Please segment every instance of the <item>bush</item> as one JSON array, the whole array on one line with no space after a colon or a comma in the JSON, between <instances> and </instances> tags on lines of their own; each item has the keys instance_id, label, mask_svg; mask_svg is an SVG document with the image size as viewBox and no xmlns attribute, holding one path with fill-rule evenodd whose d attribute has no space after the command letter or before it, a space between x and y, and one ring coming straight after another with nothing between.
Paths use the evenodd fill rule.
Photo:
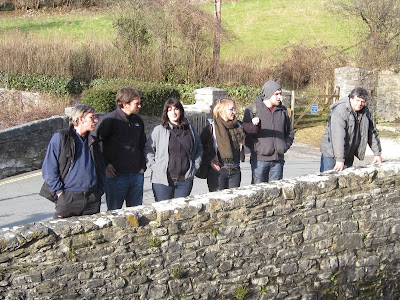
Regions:
<instances>
[{"instance_id":1,"label":"bush","mask_svg":"<svg viewBox=\"0 0 400 300\"><path fill-rule=\"evenodd\" d=\"M83 88L80 82L77 82L70 78L66 78L57 76L41 75L36 75L30 74L26 75L16 74L7 74L3 72L0 72L0 86L10 89L22 90L29 91L46 92L53 93L58 95L77 94L81 92Z\"/></svg>"},{"instance_id":2,"label":"bush","mask_svg":"<svg viewBox=\"0 0 400 300\"><path fill-rule=\"evenodd\" d=\"M3 2L5 3L0 3L0 11L11 11L15 10L15 5L13 3L9 2Z\"/></svg>"},{"instance_id":3,"label":"bush","mask_svg":"<svg viewBox=\"0 0 400 300\"><path fill-rule=\"evenodd\" d=\"M115 89L108 89L104 88L106 89L95 90L91 89L85 91L82 96L81 101L82 104L90 105L90 106L94 107L97 112L109 112L115 109L116 107L115 98L117 90Z\"/></svg>"},{"instance_id":4,"label":"bush","mask_svg":"<svg viewBox=\"0 0 400 300\"><path fill-rule=\"evenodd\" d=\"M173 86L179 91L180 97L180 101L184 104L194 104L195 102L195 96L194 92L195 90L203 87L201 84L178 84Z\"/></svg>"},{"instance_id":5,"label":"bush","mask_svg":"<svg viewBox=\"0 0 400 300\"><path fill-rule=\"evenodd\" d=\"M92 105L98 112L109 112L116 108L115 101L115 95L119 89L126 86L130 86L140 91L142 95L142 102L143 104L140 113L144 115L161 115L164 103L168 98L173 97L179 99L180 97L179 91L171 86L164 85L156 83L142 82L138 82L126 80L106 80L103 79L99 80L95 80L89 89L84 92L81 99L82 104Z\"/></svg>"},{"instance_id":6,"label":"bush","mask_svg":"<svg viewBox=\"0 0 400 300\"><path fill-rule=\"evenodd\" d=\"M237 106L246 106L254 101L254 100L260 93L262 87L245 86L247 85L237 86L227 86L223 85L218 87L226 91L227 91L227 97L235 100ZM200 84L179 84L174 86L179 92L181 101L184 104L195 104L195 97L194 90L205 87Z\"/></svg>"},{"instance_id":7,"label":"bush","mask_svg":"<svg viewBox=\"0 0 400 300\"><path fill-rule=\"evenodd\" d=\"M127 58L130 65L135 66L132 70L132 76L144 80L159 80L176 83L181 83L201 81L211 76L212 62L211 58L214 31L216 30L213 15L205 11L190 1L180 1L178 6L176 1L142 0L133 0L123 7L121 14L114 23L117 36L116 46ZM221 34L226 32L221 29Z\"/></svg>"},{"instance_id":8,"label":"bush","mask_svg":"<svg viewBox=\"0 0 400 300\"><path fill-rule=\"evenodd\" d=\"M341 66L345 64L346 58L340 53L336 52L335 48L331 48L320 46L309 46L303 43L288 46L285 50L288 54L287 58L276 69L281 83L285 83L295 89L303 89L307 87L312 88L316 88L324 86L327 81L333 82L333 74L332 70L336 67Z\"/></svg>"},{"instance_id":9,"label":"bush","mask_svg":"<svg viewBox=\"0 0 400 300\"><path fill-rule=\"evenodd\" d=\"M221 88L227 91L227 96L232 99L235 100L237 106L240 107L240 106L244 107L248 105L253 102L256 97L260 95L261 89L261 87L246 86L242 85L243 86L222 86Z\"/></svg>"}]
</instances>

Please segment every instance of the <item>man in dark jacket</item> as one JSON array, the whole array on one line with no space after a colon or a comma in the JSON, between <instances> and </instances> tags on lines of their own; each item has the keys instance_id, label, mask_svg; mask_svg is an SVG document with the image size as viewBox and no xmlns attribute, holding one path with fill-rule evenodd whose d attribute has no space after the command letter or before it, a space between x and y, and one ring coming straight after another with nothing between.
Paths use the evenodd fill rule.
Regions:
<instances>
[{"instance_id":1,"label":"man in dark jacket","mask_svg":"<svg viewBox=\"0 0 400 300\"><path fill-rule=\"evenodd\" d=\"M288 115L286 107L282 105L282 93L280 84L274 81L268 81L263 85L261 95L255 99L255 103L246 108L243 119L243 127L246 133L246 146L250 148L251 152L250 162L252 171L252 183L268 182L274 180L279 180L283 178L284 153L289 149L293 142L294 135Z\"/></svg>"},{"instance_id":2,"label":"man in dark jacket","mask_svg":"<svg viewBox=\"0 0 400 300\"><path fill-rule=\"evenodd\" d=\"M382 152L379 136L370 112L365 105L368 98L368 92L362 88L355 88L348 96L341 99L332 105L327 127L321 143L321 159L320 172L331 170L340 171L353 165L355 155L360 160L364 159L367 144L369 145L374 154L374 163L382 163L381 150Z\"/></svg>"},{"instance_id":3,"label":"man in dark jacket","mask_svg":"<svg viewBox=\"0 0 400 300\"><path fill-rule=\"evenodd\" d=\"M141 96L138 90L129 87L120 89L117 93L116 98L117 109L107 114L102 117L93 134L98 138L101 144L106 166L106 198L108 210L121 209L125 199L127 207L142 205L143 193L144 174L146 167L146 163L144 154L144 150L146 139L143 120L138 114L141 107Z\"/></svg>"},{"instance_id":4,"label":"man in dark jacket","mask_svg":"<svg viewBox=\"0 0 400 300\"><path fill-rule=\"evenodd\" d=\"M42 172L45 183L41 191L41 195L56 202L56 209L55 218L61 218L73 216L93 214L100 212L101 196L104 191L104 175L105 169L99 146L95 138L88 133L93 130L98 121L93 108L86 105L79 105L73 108L70 117L70 128L62 130L54 134L49 144L42 168ZM49 192L50 196L42 194L42 191Z\"/></svg>"}]
</instances>

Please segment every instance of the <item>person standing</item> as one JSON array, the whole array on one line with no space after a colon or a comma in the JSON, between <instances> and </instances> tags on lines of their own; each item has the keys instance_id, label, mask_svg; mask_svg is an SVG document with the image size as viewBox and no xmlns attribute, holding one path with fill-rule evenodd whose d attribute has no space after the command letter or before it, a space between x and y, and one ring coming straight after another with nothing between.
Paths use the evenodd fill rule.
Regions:
<instances>
[{"instance_id":1,"label":"person standing","mask_svg":"<svg viewBox=\"0 0 400 300\"><path fill-rule=\"evenodd\" d=\"M170 98L165 102L161 118L161 124L155 127L151 135L146 144L145 149L147 164L151 171L151 180L155 201L159 201L181 197L186 197L190 195L193 185L194 174L200 165L203 151L199 136L195 129L184 116L184 109L181 103L175 98Z\"/></svg>"},{"instance_id":2,"label":"person standing","mask_svg":"<svg viewBox=\"0 0 400 300\"><path fill-rule=\"evenodd\" d=\"M54 134L49 143L42 167L42 174L45 181L40 192L41 195L56 203L56 207L55 218L63 218L75 216L94 214L100 212L101 197L104 192L104 174L105 168L103 160L97 140L88 133L95 128L98 121L93 107L85 105L78 105L72 109L69 119L70 128L61 130Z\"/></svg>"},{"instance_id":3,"label":"person standing","mask_svg":"<svg viewBox=\"0 0 400 300\"><path fill-rule=\"evenodd\" d=\"M240 159L240 151L245 139L245 135L240 123L236 117L236 107L235 102L231 99L219 99L213 110L213 122L202 130L201 136L204 152L203 158L210 168L207 180L208 187L210 192L231 188L239 187L241 182Z\"/></svg>"},{"instance_id":4,"label":"person standing","mask_svg":"<svg viewBox=\"0 0 400 300\"><path fill-rule=\"evenodd\" d=\"M116 95L116 100L117 108L113 111L103 116L95 129L94 134L100 141L106 165L106 200L108 210L120 209L125 201L127 207L141 205L143 200L143 192L144 174L146 167L144 152L146 138L143 120L138 114L142 104L140 92L130 87L120 88Z\"/></svg>"},{"instance_id":5,"label":"person standing","mask_svg":"<svg viewBox=\"0 0 400 300\"><path fill-rule=\"evenodd\" d=\"M250 148L251 154L250 161L252 173L252 183L268 182L274 180L279 180L283 178L284 157L284 153L289 149L293 142L294 138L294 134L286 108L282 103L282 92L280 84L274 81L268 81L264 83L260 96L256 98L254 104L247 107L244 113L243 122L243 127L246 134L246 146Z\"/></svg>"},{"instance_id":6,"label":"person standing","mask_svg":"<svg viewBox=\"0 0 400 300\"><path fill-rule=\"evenodd\" d=\"M353 165L354 156L363 161L367 144L369 145L374 154L373 163L381 164L382 160L381 153L382 150L378 132L371 114L366 104L368 97L368 92L364 89L359 87L352 90L348 97L341 98L339 101L331 105L331 112L328 120L328 124L321 143L321 157L320 172L331 170L340 171Z\"/></svg>"}]
</instances>

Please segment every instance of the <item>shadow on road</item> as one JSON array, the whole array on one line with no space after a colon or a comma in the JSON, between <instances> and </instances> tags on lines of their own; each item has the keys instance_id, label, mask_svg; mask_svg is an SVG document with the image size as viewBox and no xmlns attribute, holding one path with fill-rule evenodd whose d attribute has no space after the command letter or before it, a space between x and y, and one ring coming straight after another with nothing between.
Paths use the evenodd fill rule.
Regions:
<instances>
[{"instance_id":1,"label":"shadow on road","mask_svg":"<svg viewBox=\"0 0 400 300\"><path fill-rule=\"evenodd\" d=\"M25 225L29 223L38 222L46 220L52 218L53 214L51 213L37 213L39 214L34 214L27 217L26 219L18 221L11 223L5 224L1 226L2 228L7 227L11 227L16 226Z\"/></svg>"}]
</instances>

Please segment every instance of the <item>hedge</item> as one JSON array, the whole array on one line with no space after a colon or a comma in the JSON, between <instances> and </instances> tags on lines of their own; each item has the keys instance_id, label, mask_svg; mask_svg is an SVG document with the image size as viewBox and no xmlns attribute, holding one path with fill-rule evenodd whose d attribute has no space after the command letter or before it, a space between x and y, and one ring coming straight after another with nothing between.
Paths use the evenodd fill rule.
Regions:
<instances>
[{"instance_id":1,"label":"hedge","mask_svg":"<svg viewBox=\"0 0 400 300\"><path fill-rule=\"evenodd\" d=\"M29 74L25 75L21 74L8 74L4 72L0 72L0 86L4 88L28 91L46 92L53 93L60 95L74 94L78 94L82 92L83 88L82 83L78 80L71 78L67 78L58 76L42 75Z\"/></svg>"},{"instance_id":2,"label":"hedge","mask_svg":"<svg viewBox=\"0 0 400 300\"><path fill-rule=\"evenodd\" d=\"M191 104L195 103L194 90L204 87L200 84L178 84L143 82L126 79L95 79L88 85L76 79L57 76L41 75L35 75L7 74L0 71L0 87L4 87L12 89L54 93L60 95L79 94L83 91L82 98L82 102L93 106L98 112L107 112L115 109L115 95L118 89L125 86L131 86L142 92L143 106L141 110L141 114L157 115L161 114L163 103L170 97L178 98L184 104ZM227 91L227 97L234 99L238 107L244 107L253 101L260 93L260 87L244 86L233 86L219 85L218 87Z\"/></svg>"},{"instance_id":3,"label":"hedge","mask_svg":"<svg viewBox=\"0 0 400 300\"><path fill-rule=\"evenodd\" d=\"M220 85L215 86L227 91L227 97L234 99L238 106L246 106L254 101L255 98L260 95L261 87L245 86L238 86ZM180 101L184 104L195 104L195 98L194 91L197 89L202 88L205 86L199 83L195 84L176 84L176 85L169 83L157 83L160 85L165 87L169 87L175 89L179 92L179 97ZM134 87L138 84L144 84L143 82L133 81L134 80L114 79L97 79L91 82L91 87L99 87L103 86L107 84L113 84L123 86L130 86Z\"/></svg>"},{"instance_id":4,"label":"hedge","mask_svg":"<svg viewBox=\"0 0 400 300\"><path fill-rule=\"evenodd\" d=\"M97 112L101 112L105 113L111 111L116 108L115 97L117 92L121 87L130 86L140 91L142 95L142 107L139 114L148 115L154 115L158 116L161 115L164 103L168 98L173 97L179 99L180 97L179 91L175 88L157 83L140 82L125 80L95 80L91 85L91 87L83 92L81 99L81 103L93 106Z\"/></svg>"}]
</instances>

